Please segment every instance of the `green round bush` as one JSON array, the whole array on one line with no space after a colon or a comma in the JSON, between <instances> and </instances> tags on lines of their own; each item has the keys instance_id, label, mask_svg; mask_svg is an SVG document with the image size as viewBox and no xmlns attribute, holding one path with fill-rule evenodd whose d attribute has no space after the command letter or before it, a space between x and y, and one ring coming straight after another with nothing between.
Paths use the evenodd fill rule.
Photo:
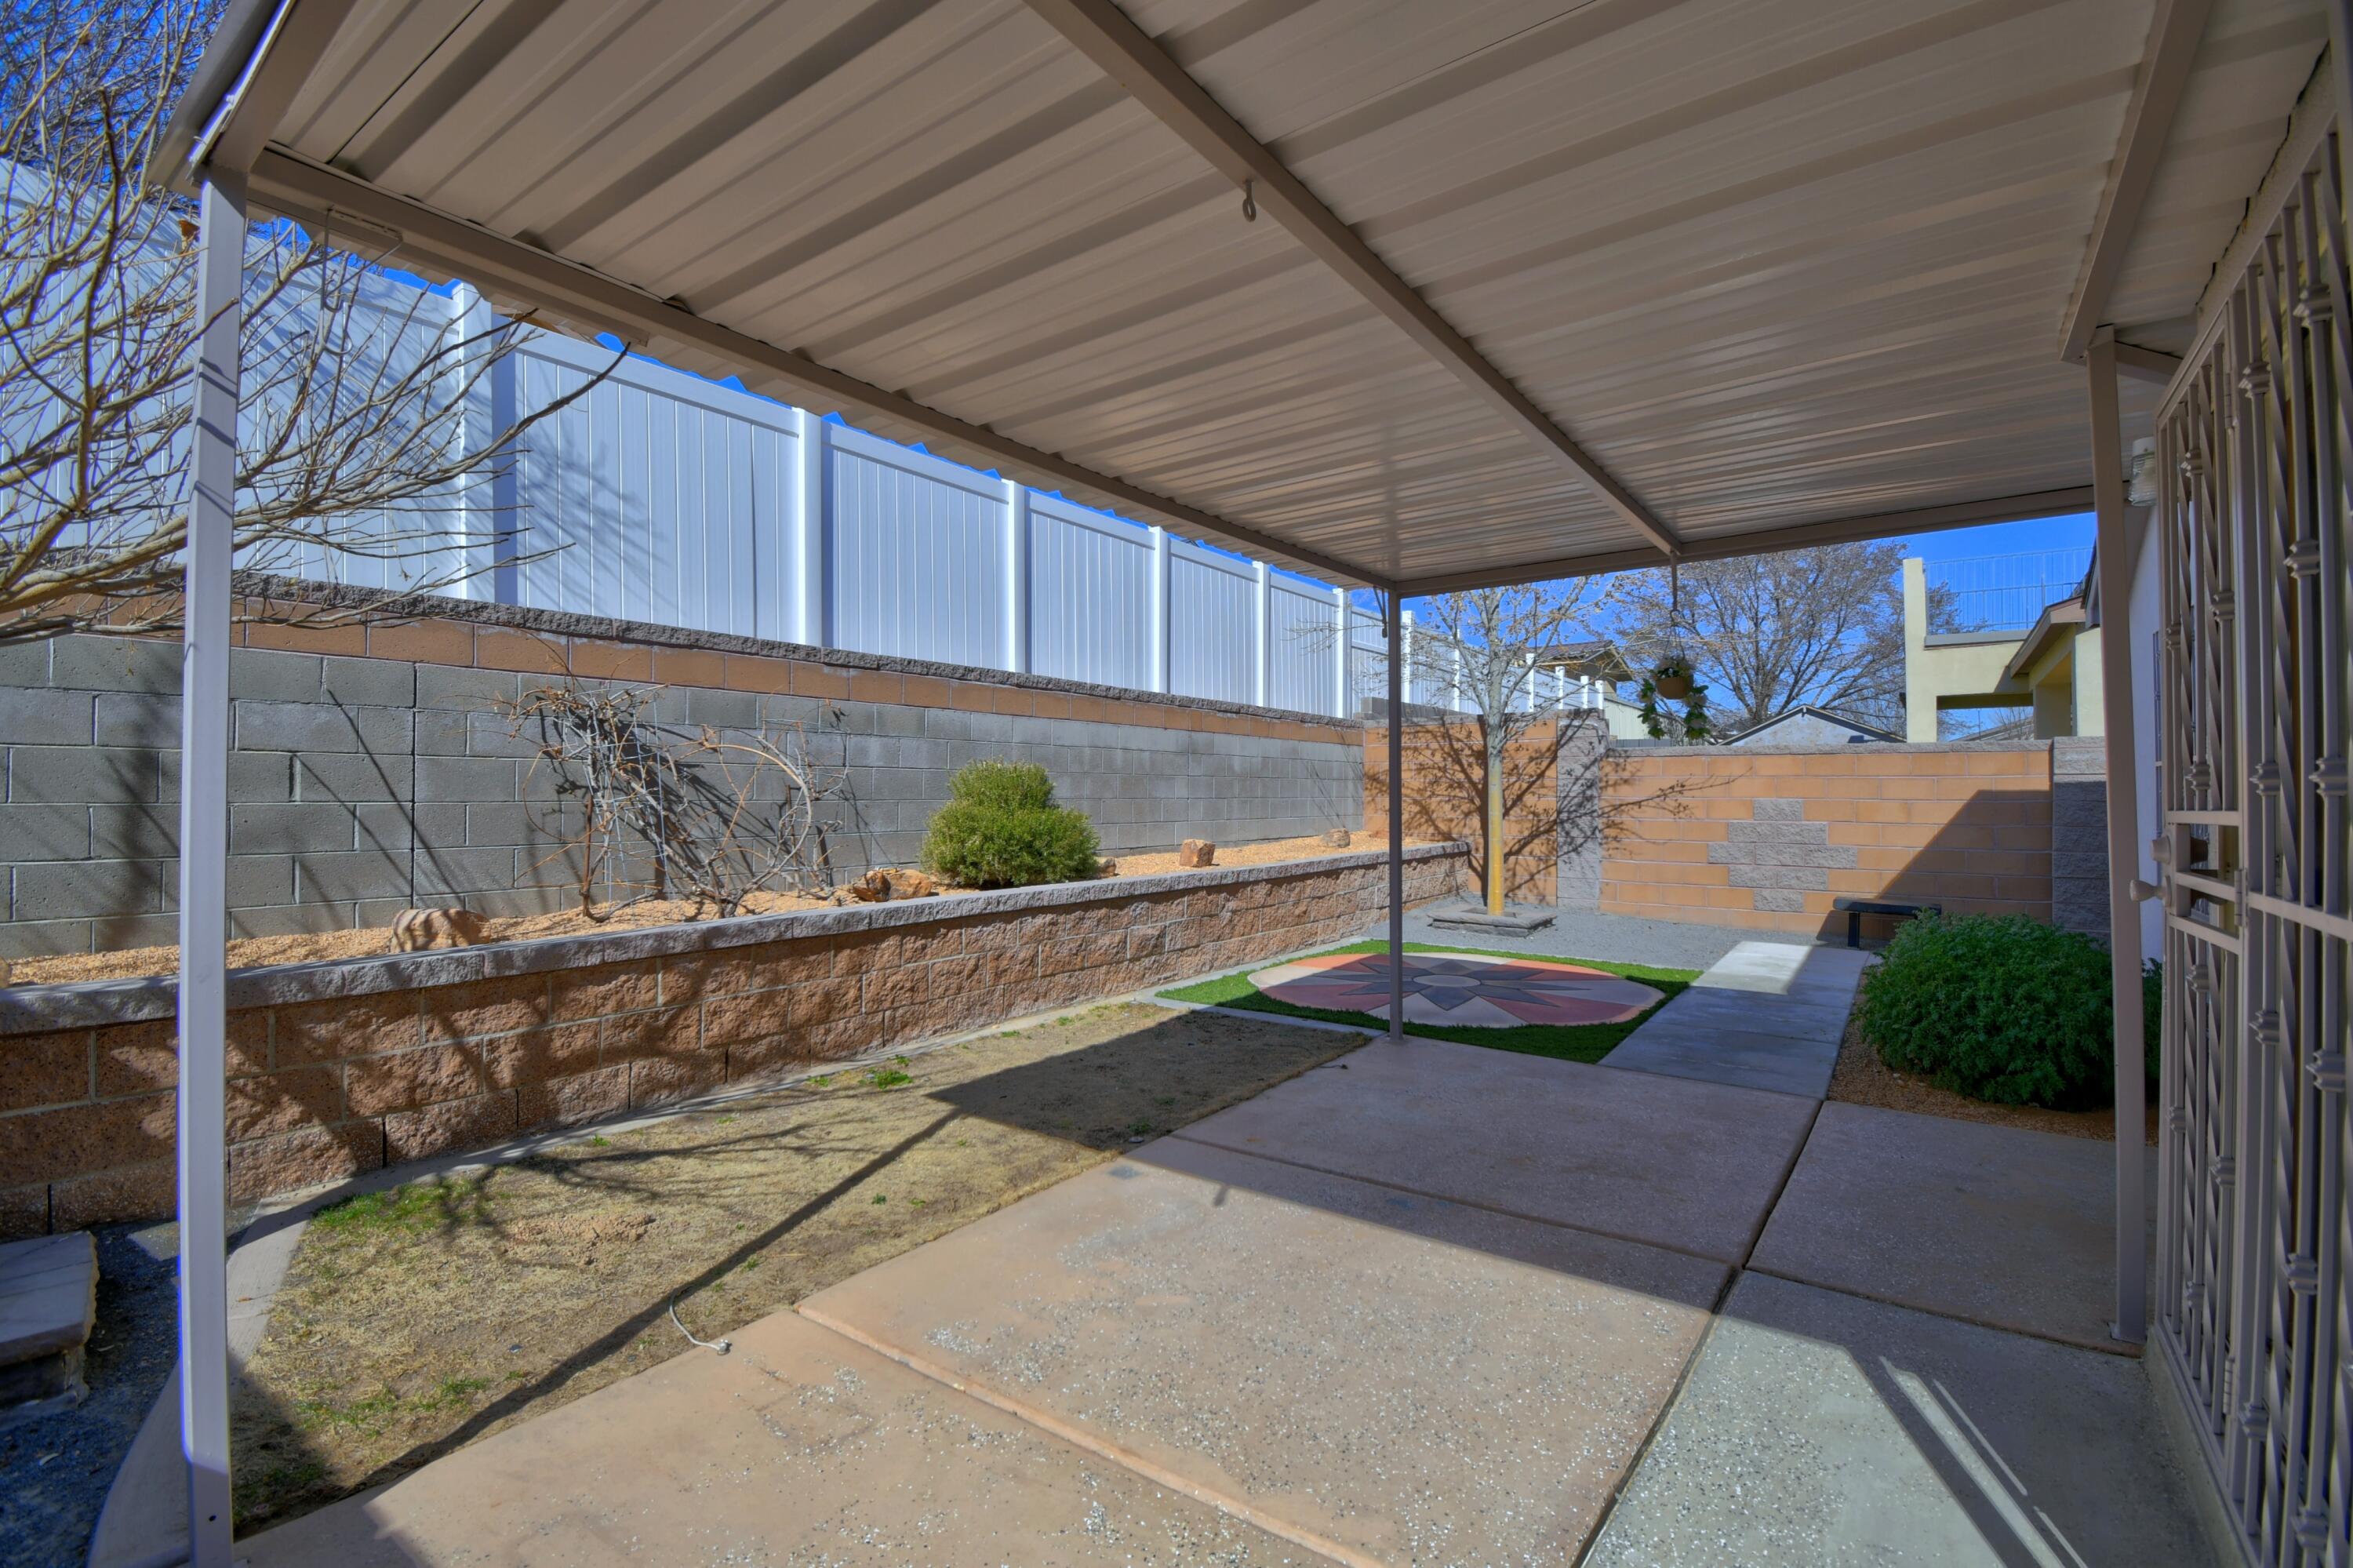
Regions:
<instances>
[{"instance_id":1,"label":"green round bush","mask_svg":"<svg viewBox=\"0 0 2353 1568\"><path fill-rule=\"evenodd\" d=\"M1088 879L1098 874L1099 839L1084 813L1054 806L1051 781L1039 765L981 761L960 769L951 781L951 800L931 819L923 854L923 868L955 884L975 889L1020 886Z\"/></svg>"},{"instance_id":2,"label":"green round bush","mask_svg":"<svg viewBox=\"0 0 2353 1568\"><path fill-rule=\"evenodd\" d=\"M1886 1065L1969 1097L1998 1103L2082 1110L2112 1102L2114 1072L2112 987L2109 951L2089 938L2019 916L1966 916L1919 918L1904 927L1863 980L1857 1009L1860 1025ZM2152 1004L2147 1019L2149 1040L2155 1040L2157 1015ZM2145 977L2144 996L2155 991L2154 970Z\"/></svg>"}]
</instances>

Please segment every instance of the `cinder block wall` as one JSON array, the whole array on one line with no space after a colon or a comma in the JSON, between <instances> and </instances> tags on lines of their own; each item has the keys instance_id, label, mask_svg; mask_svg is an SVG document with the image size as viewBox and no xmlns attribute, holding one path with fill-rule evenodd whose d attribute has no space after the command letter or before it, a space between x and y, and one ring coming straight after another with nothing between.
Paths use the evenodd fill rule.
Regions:
<instances>
[{"instance_id":1,"label":"cinder block wall","mask_svg":"<svg viewBox=\"0 0 2353 1568\"><path fill-rule=\"evenodd\" d=\"M310 629L249 622L232 653L229 901L236 937L383 925L410 904L459 902L492 915L542 912L575 904L578 872L563 845L575 823L496 706L536 684L605 681L664 689L653 715L691 727L802 726L810 761L845 778L830 852L838 873L913 862L954 769L980 757L1035 760L1049 768L1060 796L1092 817L1108 852L1166 850L1188 835L1241 843L1362 826L1362 730L1355 724L1175 698L1145 698L1054 681L513 609L458 605L429 620ZM0 956L104 950L175 941L180 649L174 641L78 637L0 651L0 730L7 789L0 808L0 873L6 896Z\"/></svg>"},{"instance_id":2,"label":"cinder block wall","mask_svg":"<svg viewBox=\"0 0 2353 1568\"><path fill-rule=\"evenodd\" d=\"M1691 747L1625 748L1610 752L1604 769L1605 817L1601 906L1606 912L1810 934L1843 933L1846 918L1831 908L1838 895L1941 904L1949 910L2052 916L2052 761L2049 742L2001 749L1926 745L1806 748ZM1887 925L1866 920L1865 933L1884 936Z\"/></svg>"},{"instance_id":3,"label":"cinder block wall","mask_svg":"<svg viewBox=\"0 0 2353 1568\"><path fill-rule=\"evenodd\" d=\"M2102 737L2067 737L2052 741L2052 922L2061 927L2080 931L2105 941L2111 931L2106 834L2105 742Z\"/></svg>"}]
</instances>

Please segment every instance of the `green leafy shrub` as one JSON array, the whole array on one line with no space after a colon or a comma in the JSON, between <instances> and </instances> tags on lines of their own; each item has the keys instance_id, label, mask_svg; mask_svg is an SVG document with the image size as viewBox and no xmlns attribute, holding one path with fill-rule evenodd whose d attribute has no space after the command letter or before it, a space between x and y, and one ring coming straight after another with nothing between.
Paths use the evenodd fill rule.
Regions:
<instances>
[{"instance_id":1,"label":"green leafy shrub","mask_svg":"<svg viewBox=\"0 0 2353 1568\"><path fill-rule=\"evenodd\" d=\"M2113 1006L2109 953L2095 940L2020 916L1920 918L1904 926L1863 983L1857 1008L1860 1025L1886 1065L1969 1097L1998 1103L2084 1110L2112 1102L2113 1094ZM2144 974L2147 1070L2155 1073L2158 984L2152 965Z\"/></svg>"},{"instance_id":2,"label":"green leafy shrub","mask_svg":"<svg viewBox=\"0 0 2353 1568\"><path fill-rule=\"evenodd\" d=\"M923 853L923 868L957 885L977 888L1019 886L1087 879L1097 875L1100 843L1095 831L1083 812L1054 806L1052 786L1042 766L981 760L960 769L951 781L951 800L932 818Z\"/></svg>"}]
</instances>

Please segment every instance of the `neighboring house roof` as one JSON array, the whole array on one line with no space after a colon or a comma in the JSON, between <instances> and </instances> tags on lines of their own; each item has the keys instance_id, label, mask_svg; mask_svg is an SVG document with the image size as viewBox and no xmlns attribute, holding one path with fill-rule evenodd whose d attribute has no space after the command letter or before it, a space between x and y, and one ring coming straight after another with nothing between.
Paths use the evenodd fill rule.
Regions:
<instances>
[{"instance_id":1,"label":"neighboring house roof","mask_svg":"<svg viewBox=\"0 0 2353 1568\"><path fill-rule=\"evenodd\" d=\"M2060 638L2071 636L2084 627L2086 620L2087 593L2080 590L2075 596L2046 606L2025 635L2001 673L2001 683L2004 687L2024 681L2027 672L2035 667Z\"/></svg>"},{"instance_id":2,"label":"neighboring house roof","mask_svg":"<svg viewBox=\"0 0 2353 1568\"><path fill-rule=\"evenodd\" d=\"M1750 728L1727 737L1721 744L1731 746L1739 745L1763 737L1778 727L1792 725L1798 721L1810 721L1812 725L1845 732L1850 744L1874 743L1900 743L1903 736L1810 705L1801 705Z\"/></svg>"},{"instance_id":3,"label":"neighboring house roof","mask_svg":"<svg viewBox=\"0 0 2353 1568\"><path fill-rule=\"evenodd\" d=\"M1609 683L1636 678L1617 645L1606 640L1592 640L1584 641L1557 643L1542 648L1535 655L1536 664L1556 669L1570 676L1589 676Z\"/></svg>"}]
</instances>

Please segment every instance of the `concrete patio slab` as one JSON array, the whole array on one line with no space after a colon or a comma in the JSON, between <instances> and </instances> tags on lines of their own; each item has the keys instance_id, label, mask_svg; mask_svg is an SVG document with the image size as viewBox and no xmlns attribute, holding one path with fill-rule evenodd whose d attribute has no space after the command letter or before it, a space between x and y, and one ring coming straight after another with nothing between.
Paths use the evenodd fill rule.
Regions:
<instances>
[{"instance_id":1,"label":"concrete patio slab","mask_svg":"<svg viewBox=\"0 0 2353 1568\"><path fill-rule=\"evenodd\" d=\"M2107 1333L2113 1306L2114 1147L2108 1142L1833 1102L1825 1105L1750 1265L1768 1273L1961 1319L2108 1351L2121 1350ZM2146 1192L2156 1193L2153 1149Z\"/></svg>"},{"instance_id":2,"label":"concrete patio slab","mask_svg":"<svg viewBox=\"0 0 2353 1568\"><path fill-rule=\"evenodd\" d=\"M1731 1263L1744 1260L1816 1108L1799 1097L1433 1041L1376 1044L1182 1129L1187 1139Z\"/></svg>"},{"instance_id":3,"label":"concrete patio slab","mask_svg":"<svg viewBox=\"0 0 2353 1568\"><path fill-rule=\"evenodd\" d=\"M1707 969L1694 984L1698 988L1798 998L1850 993L1870 956L1860 951L1771 941L1742 941Z\"/></svg>"},{"instance_id":4,"label":"concrete patio slab","mask_svg":"<svg viewBox=\"0 0 2353 1568\"><path fill-rule=\"evenodd\" d=\"M1779 943L1741 942L1603 1058L1609 1067L1821 1098L1826 1096L1865 955Z\"/></svg>"},{"instance_id":5,"label":"concrete patio slab","mask_svg":"<svg viewBox=\"0 0 2353 1568\"><path fill-rule=\"evenodd\" d=\"M1714 1264L1425 1199L1171 1139L1029 1199L811 1298L800 1309L1079 1442L1242 1510L1303 1545L1351 1563L1573 1562L1696 1346L1723 1272Z\"/></svg>"},{"instance_id":6,"label":"concrete patio slab","mask_svg":"<svg viewBox=\"0 0 2353 1568\"><path fill-rule=\"evenodd\" d=\"M1926 1568L2010 1568L2021 1564L2212 1565L2143 1367L2137 1363L1749 1273L1742 1276L1675 1404L1588 1557L1585 1568L1814 1568L1822 1564L1919 1563Z\"/></svg>"},{"instance_id":7,"label":"concrete patio slab","mask_svg":"<svg viewBox=\"0 0 2353 1568\"><path fill-rule=\"evenodd\" d=\"M1670 1016L1700 1026L1780 1035L1788 1038L1835 1043L1841 1036L1852 1004L1851 993L1809 998L1704 990L1695 985L1670 1001L1651 1022Z\"/></svg>"},{"instance_id":8,"label":"concrete patio slab","mask_svg":"<svg viewBox=\"0 0 2353 1568\"><path fill-rule=\"evenodd\" d=\"M711 1563L891 1565L908 1563L1265 1565L1299 1562L1298 1549L1229 1515L1070 1446L787 1311L737 1331L730 1355L693 1351L443 1458L385 1489L359 1495L237 1544L237 1558L254 1568L341 1568Z\"/></svg>"},{"instance_id":9,"label":"concrete patio slab","mask_svg":"<svg viewBox=\"0 0 2353 1568\"><path fill-rule=\"evenodd\" d=\"M1606 1066L1806 1097L1818 1100L1826 1097L1837 1058L1837 1043L1770 1033L1728 1029L1669 1016L1664 1010L1603 1059Z\"/></svg>"}]
</instances>

